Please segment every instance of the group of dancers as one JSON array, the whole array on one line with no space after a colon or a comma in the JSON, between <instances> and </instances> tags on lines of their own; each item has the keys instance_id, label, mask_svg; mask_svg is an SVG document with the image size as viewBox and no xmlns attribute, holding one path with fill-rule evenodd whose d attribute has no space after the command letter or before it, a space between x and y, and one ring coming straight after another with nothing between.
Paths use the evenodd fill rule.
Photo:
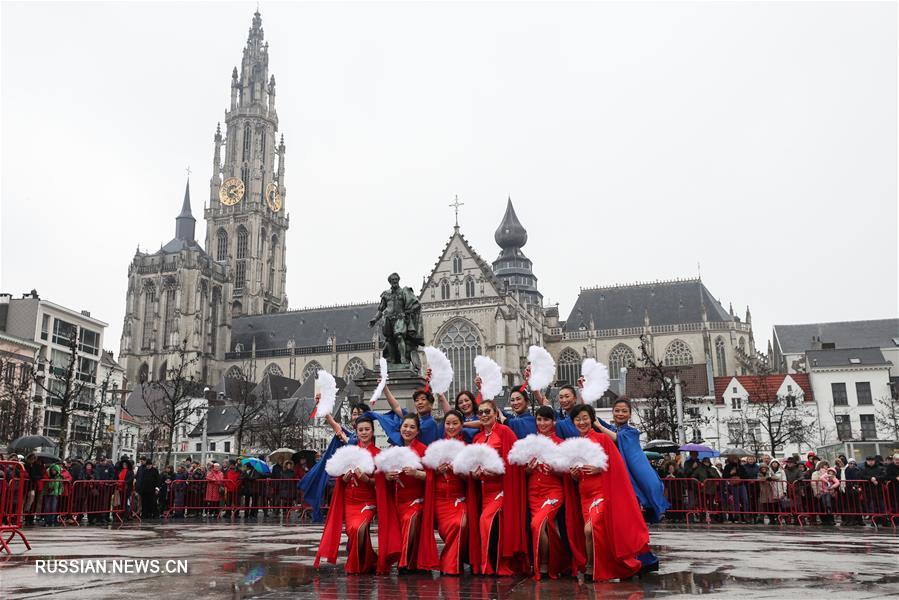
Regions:
<instances>
[{"instance_id":1,"label":"group of dancers","mask_svg":"<svg viewBox=\"0 0 899 600\"><path fill-rule=\"evenodd\" d=\"M336 480L315 565L323 559L335 564L344 530L347 536L346 574L389 573L395 564L402 572L420 570L460 576L467 565L471 573L481 575L550 577L575 576L600 581L621 580L658 567L658 560L650 550L647 522L657 522L668 507L661 481L640 448L638 431L629 425L632 405L623 397L614 402L612 424L597 418L593 407L578 400L578 388L564 385L558 394L559 409L554 409L540 390L532 390L534 409L525 384L511 393L508 410L499 411L495 402L466 391L459 392L452 407L443 393L434 395L428 387L413 392L414 413L403 410L387 386L383 392L392 410L379 413L360 403L351 407L352 430L341 427L330 414L324 416L336 434L321 460L300 483L315 517L321 518L319 509L329 477ZM380 424L392 446L384 450L375 447L375 422ZM378 516L376 553L371 540L371 522ZM444 416L440 422L431 414L438 401ZM435 532L444 544L439 554Z\"/></svg>"}]
</instances>

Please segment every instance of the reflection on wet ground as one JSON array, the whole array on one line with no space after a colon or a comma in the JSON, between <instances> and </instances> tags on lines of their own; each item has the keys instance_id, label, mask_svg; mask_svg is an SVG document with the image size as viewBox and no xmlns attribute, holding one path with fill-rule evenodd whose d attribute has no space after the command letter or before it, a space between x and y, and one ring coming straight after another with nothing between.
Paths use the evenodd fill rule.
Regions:
<instances>
[{"instance_id":1,"label":"reflection on wet ground","mask_svg":"<svg viewBox=\"0 0 899 600\"><path fill-rule=\"evenodd\" d=\"M0 598L119 598L133 594L169 600L215 598L279 600L297 598L402 600L406 598L465 600L547 598L571 600L605 598L634 600L711 594L716 597L791 598L872 598L899 597L897 562L899 539L893 530L763 528L759 526L660 526L653 529L653 546L661 560L661 570L627 582L578 584L574 579L535 581L519 578L441 577L421 573L387 577L344 576L341 563L315 571L311 566L321 531L320 526L282 526L272 523L194 523L154 524L108 529L88 527L63 529L27 529L34 550L24 553L21 544L14 545L17 554L0 562ZM34 561L52 559L117 559L187 559L189 574L36 574Z\"/></svg>"}]
</instances>

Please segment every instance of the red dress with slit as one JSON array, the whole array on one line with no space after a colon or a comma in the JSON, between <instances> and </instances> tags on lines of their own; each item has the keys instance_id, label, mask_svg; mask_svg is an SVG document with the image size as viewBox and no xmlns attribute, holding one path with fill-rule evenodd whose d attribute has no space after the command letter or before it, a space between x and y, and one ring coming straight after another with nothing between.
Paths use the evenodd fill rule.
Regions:
<instances>
[{"instance_id":1,"label":"red dress with slit","mask_svg":"<svg viewBox=\"0 0 899 600\"><path fill-rule=\"evenodd\" d=\"M344 571L348 574L374 573L377 563L377 556L372 545L370 535L365 535L360 547L359 532L368 529L377 512L375 488L372 484L360 481L355 476L346 482L340 477L336 479L334 493L314 566L318 567L320 559L324 558L332 563L336 562L336 557L339 546L341 525L345 525L347 540L347 550L348 556ZM364 449L369 451L374 458L380 450L372 443Z\"/></svg>"},{"instance_id":2,"label":"red dress with slit","mask_svg":"<svg viewBox=\"0 0 899 600\"><path fill-rule=\"evenodd\" d=\"M507 576L518 574L529 568L527 557L527 536L521 534L525 529L524 515L522 508L525 492L521 468L508 464L507 458L510 448L518 438L511 429L497 422L489 434L481 429L472 442L488 444L496 450L505 463L506 475L481 479L481 513L479 517L478 529L481 548L481 574ZM496 552L494 557L490 557L491 535L497 527ZM506 491L511 491L514 485L514 491L507 500Z\"/></svg>"},{"instance_id":3,"label":"red dress with slit","mask_svg":"<svg viewBox=\"0 0 899 600\"><path fill-rule=\"evenodd\" d=\"M614 442L606 435L592 430L587 437L604 448L609 460L608 470L595 474L580 477L578 484L583 522L589 522L592 528L593 570L592 576L594 581L603 581L628 578L638 573L643 565L636 556L646 549L649 539L648 530L628 476L626 467Z\"/></svg>"},{"instance_id":4,"label":"red dress with slit","mask_svg":"<svg viewBox=\"0 0 899 600\"><path fill-rule=\"evenodd\" d=\"M540 534L545 528L548 538L548 556L543 558L547 560L548 574L550 578L556 579L570 564L567 549L561 538L556 522L557 515L564 505L565 495L563 476L553 471L544 464L540 464L528 475L528 503L530 514L530 529L532 540L534 578L540 580L540 566L539 546ZM562 441L554 433L547 437L557 444Z\"/></svg>"},{"instance_id":5,"label":"red dress with slit","mask_svg":"<svg viewBox=\"0 0 899 600\"><path fill-rule=\"evenodd\" d=\"M401 474L397 480L393 482L393 496L395 500L398 517L401 529L402 543L398 567L415 568L416 561L418 534L413 538L411 534L412 527L416 519L420 519L424 503L425 481L414 477ZM409 446L419 457L423 456L428 447L415 438Z\"/></svg>"}]
</instances>

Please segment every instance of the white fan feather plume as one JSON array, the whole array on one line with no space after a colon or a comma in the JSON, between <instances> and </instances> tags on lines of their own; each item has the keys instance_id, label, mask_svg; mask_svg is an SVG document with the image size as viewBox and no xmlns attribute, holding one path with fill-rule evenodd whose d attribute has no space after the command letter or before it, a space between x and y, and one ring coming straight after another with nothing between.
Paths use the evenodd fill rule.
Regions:
<instances>
[{"instance_id":1,"label":"white fan feather plume","mask_svg":"<svg viewBox=\"0 0 899 600\"><path fill-rule=\"evenodd\" d=\"M480 391L482 400L491 400L502 391L502 369L496 362L485 356L479 355L474 358L474 364L477 374L481 379L481 386Z\"/></svg>"},{"instance_id":2,"label":"white fan feather plume","mask_svg":"<svg viewBox=\"0 0 899 600\"><path fill-rule=\"evenodd\" d=\"M455 457L452 464L455 474L460 475L468 475L475 471L478 467L491 472L501 474L505 472L503 460L495 449L485 444L469 444Z\"/></svg>"},{"instance_id":3,"label":"white fan feather plume","mask_svg":"<svg viewBox=\"0 0 899 600\"><path fill-rule=\"evenodd\" d=\"M427 346L423 349L427 359L428 366L431 370L430 386L433 394L441 394L446 392L449 388L453 379L453 370L451 362L442 351L435 347L431 346Z\"/></svg>"},{"instance_id":4,"label":"white fan feather plume","mask_svg":"<svg viewBox=\"0 0 899 600\"><path fill-rule=\"evenodd\" d=\"M405 446L396 446L382 450L374 459L375 465L379 471L386 473L395 472L399 472L408 467L416 469L422 469L421 461L417 453Z\"/></svg>"},{"instance_id":5,"label":"white fan feather plume","mask_svg":"<svg viewBox=\"0 0 899 600\"><path fill-rule=\"evenodd\" d=\"M375 468L374 461L370 453L366 450L354 445L346 445L336 450L334 454L327 462L325 466L325 470L330 476L339 477L358 468L365 474L372 474Z\"/></svg>"},{"instance_id":6,"label":"white fan feather plume","mask_svg":"<svg viewBox=\"0 0 899 600\"><path fill-rule=\"evenodd\" d=\"M596 443L586 438L569 438L559 445L559 450L562 456L564 466L569 469L573 467L588 466L597 467L604 471L608 468L608 456L602 447Z\"/></svg>"},{"instance_id":7,"label":"white fan feather plume","mask_svg":"<svg viewBox=\"0 0 899 600\"><path fill-rule=\"evenodd\" d=\"M436 469L445 464L452 464L454 459L466 446L464 442L454 439L444 439L435 441L429 445L422 459L422 463L427 467L431 469Z\"/></svg>"},{"instance_id":8,"label":"white fan feather plume","mask_svg":"<svg viewBox=\"0 0 899 600\"><path fill-rule=\"evenodd\" d=\"M584 386L581 392L584 403L591 403L600 399L610 386L610 381L608 367L592 358L586 358L582 364L582 374L584 378Z\"/></svg>"},{"instance_id":9,"label":"white fan feather plume","mask_svg":"<svg viewBox=\"0 0 899 600\"><path fill-rule=\"evenodd\" d=\"M547 465L558 471L563 471L567 469L567 464L562 455L557 444L547 437L539 434L532 434L516 441L513 445L508 456L508 463L525 466L535 459L539 462Z\"/></svg>"},{"instance_id":10,"label":"white fan feather plume","mask_svg":"<svg viewBox=\"0 0 899 600\"><path fill-rule=\"evenodd\" d=\"M540 346L532 345L529 349L527 358L530 365L530 376L528 381L529 387L533 390L541 390L547 387L554 381L556 367L555 362L549 352Z\"/></svg>"},{"instance_id":11,"label":"white fan feather plume","mask_svg":"<svg viewBox=\"0 0 899 600\"><path fill-rule=\"evenodd\" d=\"M373 392L369 403L374 407L375 402L379 399L388 381L388 366L385 358L381 357L379 360L380 377L381 381L380 382Z\"/></svg>"},{"instance_id":12,"label":"white fan feather plume","mask_svg":"<svg viewBox=\"0 0 899 600\"><path fill-rule=\"evenodd\" d=\"M319 387L320 399L316 411L316 417L323 417L332 413L335 404L337 393L337 384L335 379L330 373L320 368L317 372L317 378L319 382Z\"/></svg>"}]
</instances>

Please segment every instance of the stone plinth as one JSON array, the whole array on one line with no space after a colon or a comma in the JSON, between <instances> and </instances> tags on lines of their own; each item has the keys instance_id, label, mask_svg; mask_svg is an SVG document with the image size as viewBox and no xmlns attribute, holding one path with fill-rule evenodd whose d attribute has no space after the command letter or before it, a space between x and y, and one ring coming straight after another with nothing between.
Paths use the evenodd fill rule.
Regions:
<instances>
[{"instance_id":1,"label":"stone plinth","mask_svg":"<svg viewBox=\"0 0 899 600\"><path fill-rule=\"evenodd\" d=\"M402 408L415 413L412 401L412 395L415 390L425 387L425 379L417 370L406 368L389 369L388 386ZM363 376L353 382L363 390L363 399L367 402L371 397L372 393L378 384L379 372L365 369ZM375 410L389 410L389 406L384 395L375 403Z\"/></svg>"}]
</instances>

